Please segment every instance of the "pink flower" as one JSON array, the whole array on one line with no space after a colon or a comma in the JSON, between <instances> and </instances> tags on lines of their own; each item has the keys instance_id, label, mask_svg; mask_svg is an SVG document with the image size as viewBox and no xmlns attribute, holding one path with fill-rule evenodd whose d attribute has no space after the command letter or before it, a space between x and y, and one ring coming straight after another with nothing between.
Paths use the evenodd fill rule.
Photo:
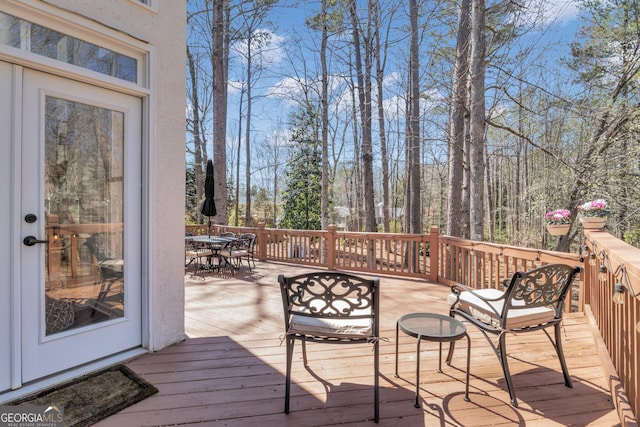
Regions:
<instances>
[{"instance_id":1,"label":"pink flower","mask_svg":"<svg viewBox=\"0 0 640 427\"><path fill-rule=\"evenodd\" d=\"M569 224L569 219L571 212L565 209L555 209L557 210L550 211L546 213L546 217L548 224Z\"/></svg>"},{"instance_id":2,"label":"pink flower","mask_svg":"<svg viewBox=\"0 0 640 427\"><path fill-rule=\"evenodd\" d=\"M607 208L607 204L606 200L602 199L595 199L597 200L589 201L577 206L578 211L580 212L582 216L589 217L605 217L609 215L609 212Z\"/></svg>"}]
</instances>

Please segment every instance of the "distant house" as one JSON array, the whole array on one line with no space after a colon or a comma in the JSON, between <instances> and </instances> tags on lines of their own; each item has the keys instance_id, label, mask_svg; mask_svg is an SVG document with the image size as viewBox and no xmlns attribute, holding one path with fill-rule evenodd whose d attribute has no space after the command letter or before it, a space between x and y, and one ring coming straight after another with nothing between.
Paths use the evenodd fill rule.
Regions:
<instances>
[{"instance_id":1,"label":"distant house","mask_svg":"<svg viewBox=\"0 0 640 427\"><path fill-rule=\"evenodd\" d=\"M400 207L395 208L389 207L389 216L390 220L395 220L399 222L402 222L404 214L404 209ZM384 204L381 202L379 202L376 207L376 223L382 225L384 221L383 222Z\"/></svg>"},{"instance_id":2,"label":"distant house","mask_svg":"<svg viewBox=\"0 0 640 427\"><path fill-rule=\"evenodd\" d=\"M334 218L333 220L338 230L347 230L347 222L350 218L350 212L348 206L336 206L334 209Z\"/></svg>"},{"instance_id":3,"label":"distant house","mask_svg":"<svg viewBox=\"0 0 640 427\"><path fill-rule=\"evenodd\" d=\"M348 206L335 206L333 213L333 219L338 230L347 230L354 231L352 228L357 221L357 216L352 214ZM404 210L403 208L389 208L389 215L391 220L402 221ZM383 221L383 203L381 202L376 205L375 218L377 224L382 225ZM396 229L391 231L397 231Z\"/></svg>"},{"instance_id":4,"label":"distant house","mask_svg":"<svg viewBox=\"0 0 640 427\"><path fill-rule=\"evenodd\" d=\"M184 1L134 0L1 0L0 9L0 241L0 402L143 352L154 351L184 339L184 306L183 273L184 247L185 30L186 5Z\"/></svg>"}]
</instances>

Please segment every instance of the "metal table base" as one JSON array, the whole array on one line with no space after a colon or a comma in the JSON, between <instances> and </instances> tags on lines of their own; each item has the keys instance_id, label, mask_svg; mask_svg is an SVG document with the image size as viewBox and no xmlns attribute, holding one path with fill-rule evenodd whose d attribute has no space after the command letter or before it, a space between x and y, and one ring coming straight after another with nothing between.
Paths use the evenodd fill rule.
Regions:
<instances>
[{"instance_id":1,"label":"metal table base","mask_svg":"<svg viewBox=\"0 0 640 427\"><path fill-rule=\"evenodd\" d=\"M452 343L459 340L463 337L467 337L467 359L466 376L465 401L469 401L470 343L470 339L466 331L466 327L458 320L448 316L432 313L413 313L402 316L396 323L396 347L395 370L395 377L398 378L398 344L399 332L401 329L404 333L417 339L416 354L416 388L415 407L420 409L420 400L419 396L420 386L420 346L423 339L429 341L439 343L439 351L438 372L442 373L442 343L447 342ZM450 365L451 362L452 352L450 351L445 362Z\"/></svg>"}]
</instances>

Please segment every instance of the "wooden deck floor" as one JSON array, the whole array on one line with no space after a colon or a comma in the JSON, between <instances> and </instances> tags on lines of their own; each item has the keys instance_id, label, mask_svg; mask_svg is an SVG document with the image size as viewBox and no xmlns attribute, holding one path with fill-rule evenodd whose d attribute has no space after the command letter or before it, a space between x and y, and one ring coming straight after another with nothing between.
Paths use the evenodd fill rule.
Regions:
<instances>
[{"instance_id":1,"label":"wooden deck floor","mask_svg":"<svg viewBox=\"0 0 640 427\"><path fill-rule=\"evenodd\" d=\"M284 393L285 349L280 340L283 326L281 301L276 278L279 273L294 274L305 268L261 262L251 274L243 270L234 276L225 273L202 280L186 278L186 329L189 339L156 353L143 356L128 363L131 368L158 388L160 392L100 422L99 426L197 425L202 426L286 426L373 425L373 377L372 352L370 346L309 345L309 371L303 367L299 347L295 350L292 377L291 414L283 414ZM587 320L580 314L567 316L564 325L564 348L574 388L566 388L554 350L542 332L507 337L512 373L520 407L512 408L498 361L485 339L473 327L469 327L472 343L470 402L464 402L465 339L459 342L452 366L443 365L443 373L437 373L437 344L425 342L421 348L421 409L413 406L415 387L415 339L400 335L400 378L394 378L395 346L395 322L402 314L419 311L449 313L446 301L448 287L418 280L381 277L381 326L388 341L381 342L380 425L407 426L543 426L612 426L619 425Z\"/></svg>"}]
</instances>

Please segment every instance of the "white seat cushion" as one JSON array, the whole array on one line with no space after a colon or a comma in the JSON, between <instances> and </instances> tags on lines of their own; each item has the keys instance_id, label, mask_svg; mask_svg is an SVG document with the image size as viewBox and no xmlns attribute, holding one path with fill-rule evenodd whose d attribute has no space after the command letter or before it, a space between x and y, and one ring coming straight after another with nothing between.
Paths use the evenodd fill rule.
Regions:
<instances>
[{"instance_id":1,"label":"white seat cushion","mask_svg":"<svg viewBox=\"0 0 640 427\"><path fill-rule=\"evenodd\" d=\"M213 255L213 252L209 250L204 249L198 250L194 250L193 249L185 251L185 255L188 257L193 258L204 257L208 257Z\"/></svg>"},{"instance_id":2,"label":"white seat cushion","mask_svg":"<svg viewBox=\"0 0 640 427\"><path fill-rule=\"evenodd\" d=\"M495 302L486 302L475 295L479 295L485 298L495 299L503 295L503 292L496 289L482 289L471 292L465 291L461 293L459 303L457 308L462 311L469 313L475 318L482 322L493 326L497 328L500 327L500 317L502 310L504 301L502 300ZM505 329L512 330L535 326L549 322L554 318L555 313L553 309L548 307L536 307L534 308L513 308L509 310ZM452 293L448 297L449 304L453 304L456 300L456 295ZM524 306L524 302L520 300L514 300L514 307Z\"/></svg>"},{"instance_id":3,"label":"white seat cushion","mask_svg":"<svg viewBox=\"0 0 640 427\"><path fill-rule=\"evenodd\" d=\"M232 250L226 249L220 252L221 255L228 257L244 257L248 256L248 251L245 249L236 249Z\"/></svg>"},{"instance_id":4,"label":"white seat cushion","mask_svg":"<svg viewBox=\"0 0 640 427\"><path fill-rule=\"evenodd\" d=\"M317 316L318 317L311 317L293 314L290 319L289 329L288 333L293 334L342 338L364 338L371 337L373 333L372 318L337 318ZM367 315L371 315L371 308L365 308L363 309L353 309L352 316ZM305 309L300 311L307 312Z\"/></svg>"}]
</instances>

